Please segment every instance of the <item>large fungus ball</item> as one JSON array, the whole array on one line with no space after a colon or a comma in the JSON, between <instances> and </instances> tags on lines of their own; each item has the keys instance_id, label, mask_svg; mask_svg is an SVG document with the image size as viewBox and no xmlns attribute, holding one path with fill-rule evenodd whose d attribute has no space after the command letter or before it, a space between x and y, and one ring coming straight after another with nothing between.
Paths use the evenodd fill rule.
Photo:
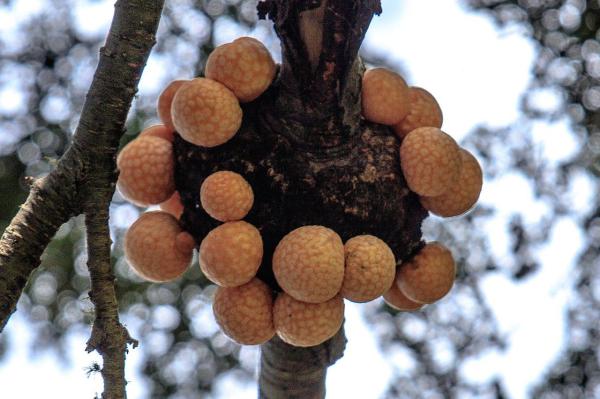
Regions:
<instances>
[{"instance_id":1,"label":"large fungus ball","mask_svg":"<svg viewBox=\"0 0 600 399\"><path fill-rule=\"evenodd\" d=\"M409 93L409 89L406 83L402 77L396 73L383 68L374 68L366 71L363 76L362 85L362 113L365 118L370 121L386 125L393 125L397 124L405 118L408 113L410 108Z\"/></svg>"},{"instance_id":2,"label":"large fungus ball","mask_svg":"<svg viewBox=\"0 0 600 399\"><path fill-rule=\"evenodd\" d=\"M399 137L403 138L410 132L415 129L421 127L432 127L441 128L443 120L442 110L433 95L426 90L418 87L410 87L409 92L410 109L406 117L400 123L393 126L394 130Z\"/></svg>"},{"instance_id":3,"label":"large fungus ball","mask_svg":"<svg viewBox=\"0 0 600 399\"><path fill-rule=\"evenodd\" d=\"M274 305L273 314L275 329L279 337L285 342L291 345L299 347L308 347L318 345L322 343L336 334L342 325L344 314L344 303L341 295L337 295L327 301L320 303L308 303L297 300L284 292L278 295Z\"/></svg>"},{"instance_id":4,"label":"large fungus ball","mask_svg":"<svg viewBox=\"0 0 600 399\"><path fill-rule=\"evenodd\" d=\"M440 195L447 191L458 179L461 167L461 161L460 148L453 138L439 129L432 127L422 127L411 131L403 140L400 149L401 168L409 188L418 194L424 196L435 196Z\"/></svg>"},{"instance_id":5,"label":"large fungus ball","mask_svg":"<svg viewBox=\"0 0 600 399\"><path fill-rule=\"evenodd\" d=\"M214 283L223 287L239 286L248 282L255 276L261 264L263 253L263 242L259 231L252 224L242 221L224 223L209 232L201 243L199 253L199 261L201 269L207 278Z\"/></svg>"},{"instance_id":6,"label":"large fungus ball","mask_svg":"<svg viewBox=\"0 0 600 399\"><path fill-rule=\"evenodd\" d=\"M160 94L158 98L157 105L157 113L160 119L168 129L172 130L176 129L175 128L172 119L171 112L171 108L174 96L178 90L181 86L190 80L175 80L170 82Z\"/></svg>"},{"instance_id":7,"label":"large fungus ball","mask_svg":"<svg viewBox=\"0 0 600 399\"><path fill-rule=\"evenodd\" d=\"M128 200L137 205L144 206L161 203L169 198L175 190L174 171L174 161L172 143L161 138L148 135L136 139L127 144L119 154L117 158L117 165L119 172L117 187L122 195Z\"/></svg>"},{"instance_id":8,"label":"large fungus ball","mask_svg":"<svg viewBox=\"0 0 600 399\"><path fill-rule=\"evenodd\" d=\"M222 222L239 220L245 217L252 207L254 199L252 188L246 180L240 175L234 172L228 171L219 171L208 176L203 182L200 188L200 198L203 209L212 217Z\"/></svg>"},{"instance_id":9,"label":"large fungus ball","mask_svg":"<svg viewBox=\"0 0 600 399\"><path fill-rule=\"evenodd\" d=\"M276 70L276 65L266 47L259 41L250 37L241 37L230 43L219 46L207 58L205 73L207 78L213 79L223 84L230 89L241 102L249 102L261 95L270 85L274 78Z\"/></svg>"},{"instance_id":10,"label":"large fungus ball","mask_svg":"<svg viewBox=\"0 0 600 399\"><path fill-rule=\"evenodd\" d=\"M341 293L344 298L354 302L368 302L382 295L389 289L393 282L396 270L396 261L393 253L387 244L379 238L369 235L361 235L349 239L344 246L345 250L345 270Z\"/></svg>"},{"instance_id":11,"label":"large fungus ball","mask_svg":"<svg viewBox=\"0 0 600 399\"><path fill-rule=\"evenodd\" d=\"M125 256L135 272L145 279L154 282L164 282L178 278L186 271L192 259L193 249L195 245L193 237L181 229L176 219L168 213L157 211L145 213L129 227L124 239L124 248Z\"/></svg>"},{"instance_id":12,"label":"large fungus ball","mask_svg":"<svg viewBox=\"0 0 600 399\"><path fill-rule=\"evenodd\" d=\"M413 301L428 304L435 302L445 296L450 290L454 283L456 272L456 266L451 251L441 244L436 242L426 244L410 261L401 264L396 281L398 287L406 297Z\"/></svg>"},{"instance_id":13,"label":"large fungus ball","mask_svg":"<svg viewBox=\"0 0 600 399\"><path fill-rule=\"evenodd\" d=\"M396 310L403 311L415 311L421 309L424 305L424 304L416 302L406 297L398 287L397 282L397 277L396 277L390 289L382 296L386 304Z\"/></svg>"},{"instance_id":14,"label":"large fungus ball","mask_svg":"<svg viewBox=\"0 0 600 399\"><path fill-rule=\"evenodd\" d=\"M213 301L213 311L217 322L225 334L240 344L247 345L257 345L266 342L275 335L273 320L273 294L270 288L264 282L254 277L250 282L236 287L219 287L216 291Z\"/></svg>"},{"instance_id":15,"label":"large fungus ball","mask_svg":"<svg viewBox=\"0 0 600 399\"><path fill-rule=\"evenodd\" d=\"M451 186L448 190L439 196L431 197L421 197L420 200L424 208L439 216L446 217L458 216L466 212L474 206L478 199L482 188L483 180L482 170L476 158L467 150L461 149L462 167L457 182Z\"/></svg>"},{"instance_id":16,"label":"large fungus ball","mask_svg":"<svg viewBox=\"0 0 600 399\"><path fill-rule=\"evenodd\" d=\"M313 303L318 303L326 301L332 298L340 291L344 275L344 247L340 237L332 230L322 226L304 226L294 230L286 235L278 244L274 252L272 264L274 274L278 283L283 290L297 300Z\"/></svg>"},{"instance_id":17,"label":"large fungus ball","mask_svg":"<svg viewBox=\"0 0 600 399\"><path fill-rule=\"evenodd\" d=\"M171 116L176 130L183 139L195 145L206 147L213 147L223 144L232 138L240 128L242 117L242 112L237 99L229 89L220 83L210 79L197 78L183 84L177 91L171 105Z\"/></svg>"}]
</instances>

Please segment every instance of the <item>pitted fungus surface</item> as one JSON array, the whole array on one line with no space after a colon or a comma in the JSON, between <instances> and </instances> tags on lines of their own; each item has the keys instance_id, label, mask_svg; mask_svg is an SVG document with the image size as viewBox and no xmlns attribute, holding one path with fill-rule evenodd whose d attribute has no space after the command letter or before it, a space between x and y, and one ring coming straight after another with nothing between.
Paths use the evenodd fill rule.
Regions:
<instances>
[{"instance_id":1,"label":"pitted fungus surface","mask_svg":"<svg viewBox=\"0 0 600 399\"><path fill-rule=\"evenodd\" d=\"M203 209L212 217L217 220L225 222L239 220L245 217L252 207L254 199L252 188L242 176L234 172L228 171L219 171L208 176L203 182L200 189L200 198Z\"/></svg>"},{"instance_id":2,"label":"pitted fungus surface","mask_svg":"<svg viewBox=\"0 0 600 399\"><path fill-rule=\"evenodd\" d=\"M236 221L223 224L210 231L201 243L199 253L199 261L201 269L208 279L218 285L225 287L239 286L248 282L255 276L261 263L263 254L263 242L259 231L252 225L243 221Z\"/></svg>"},{"instance_id":3,"label":"pitted fungus surface","mask_svg":"<svg viewBox=\"0 0 600 399\"><path fill-rule=\"evenodd\" d=\"M178 90L184 83L188 82L188 80L174 80L169 83L161 93L158 98L157 105L157 112L158 116L165 126L172 130L176 129L175 128L172 120L171 113L171 108L174 96Z\"/></svg>"},{"instance_id":4,"label":"pitted fungus surface","mask_svg":"<svg viewBox=\"0 0 600 399\"><path fill-rule=\"evenodd\" d=\"M213 312L217 322L225 334L240 344L247 345L257 345L266 342L276 334L273 323L273 295L271 290L264 282L254 277L251 281L241 286L228 288L218 287L213 300Z\"/></svg>"},{"instance_id":5,"label":"pitted fungus surface","mask_svg":"<svg viewBox=\"0 0 600 399\"><path fill-rule=\"evenodd\" d=\"M206 65L206 77L220 82L230 89L241 102L248 102L254 100L268 88L275 76L276 66L269 52L261 42L253 38L247 37L241 37L230 43L219 46L209 55Z\"/></svg>"},{"instance_id":6,"label":"pitted fungus surface","mask_svg":"<svg viewBox=\"0 0 600 399\"><path fill-rule=\"evenodd\" d=\"M237 99L229 89L220 83L210 79L196 78L182 85L176 93L172 103L171 112L172 119L176 130L184 140L196 145L206 147L214 147L225 143L235 135L240 127L242 118L242 112Z\"/></svg>"},{"instance_id":7,"label":"pitted fungus surface","mask_svg":"<svg viewBox=\"0 0 600 399\"><path fill-rule=\"evenodd\" d=\"M341 290L343 297L354 302L368 302L384 294L392 286L396 271L396 261L394 255L388 245L383 241L375 236L367 235L360 235L352 238L345 243L345 268L343 284Z\"/></svg>"},{"instance_id":8,"label":"pitted fungus surface","mask_svg":"<svg viewBox=\"0 0 600 399\"><path fill-rule=\"evenodd\" d=\"M174 130L162 124L157 124L144 129L140 133L138 137L151 136L158 137L166 140L173 143L174 135Z\"/></svg>"},{"instance_id":9,"label":"pitted fungus surface","mask_svg":"<svg viewBox=\"0 0 600 399\"><path fill-rule=\"evenodd\" d=\"M476 158L467 150L461 149L462 166L458 181L440 196L432 197L421 197L420 200L424 208L439 216L446 217L458 216L468 211L478 200L481 190L483 182L483 177L481 168Z\"/></svg>"},{"instance_id":10,"label":"pitted fungus surface","mask_svg":"<svg viewBox=\"0 0 600 399\"><path fill-rule=\"evenodd\" d=\"M365 119L377 123L388 125L393 125L397 124L405 118L408 113L410 108L409 93L409 89L406 83L402 77L394 72L381 68L374 68L366 71L363 77L362 84L362 112Z\"/></svg>"},{"instance_id":11,"label":"pitted fungus surface","mask_svg":"<svg viewBox=\"0 0 600 399\"><path fill-rule=\"evenodd\" d=\"M344 313L344 303L340 294L325 302L319 303L307 303L296 300L286 293L280 293L275 301L273 313L274 323L277 334L286 343L299 347L308 347L318 345L335 335L342 325Z\"/></svg>"},{"instance_id":12,"label":"pitted fungus surface","mask_svg":"<svg viewBox=\"0 0 600 399\"><path fill-rule=\"evenodd\" d=\"M403 140L400 149L401 168L408 185L411 190L422 196L434 196L441 195L457 182L461 167L461 156L459 147L452 137L437 128L431 127L423 127L411 131Z\"/></svg>"},{"instance_id":13,"label":"pitted fungus surface","mask_svg":"<svg viewBox=\"0 0 600 399\"><path fill-rule=\"evenodd\" d=\"M175 279L182 275L187 269L192 259L192 254L194 246L194 239L187 233L182 231L174 217L164 212L156 211L142 214L140 218L132 224L125 236L124 243L125 256L134 271L144 279L155 282L163 282Z\"/></svg>"},{"instance_id":14,"label":"pitted fungus surface","mask_svg":"<svg viewBox=\"0 0 600 399\"><path fill-rule=\"evenodd\" d=\"M139 206L147 206L151 204L158 204L168 199L175 192L174 171L174 161L172 144L162 138L150 136L144 136L136 139L127 144L117 157L117 166L120 171L117 186L122 195L128 200Z\"/></svg>"},{"instance_id":15,"label":"pitted fungus surface","mask_svg":"<svg viewBox=\"0 0 600 399\"><path fill-rule=\"evenodd\" d=\"M436 242L426 244L413 259L401 265L399 269L396 281L399 289L410 299L416 302L429 304L438 300L447 294L452 287L455 279L456 269L455 263L451 251L441 244Z\"/></svg>"},{"instance_id":16,"label":"pitted fungus surface","mask_svg":"<svg viewBox=\"0 0 600 399\"><path fill-rule=\"evenodd\" d=\"M443 115L440 107L433 95L426 90L418 87L410 87L409 92L410 109L406 117L398 124L393 126L395 133L401 138L405 137L408 133L417 128L422 127L432 127L441 128L443 121Z\"/></svg>"},{"instance_id":17,"label":"pitted fungus surface","mask_svg":"<svg viewBox=\"0 0 600 399\"><path fill-rule=\"evenodd\" d=\"M272 267L277 281L283 290L296 299L304 302L317 303L329 300L339 292L342 284L344 273L344 246L339 236L332 230L322 226L303 226L292 231L281 240L274 251Z\"/></svg>"}]
</instances>

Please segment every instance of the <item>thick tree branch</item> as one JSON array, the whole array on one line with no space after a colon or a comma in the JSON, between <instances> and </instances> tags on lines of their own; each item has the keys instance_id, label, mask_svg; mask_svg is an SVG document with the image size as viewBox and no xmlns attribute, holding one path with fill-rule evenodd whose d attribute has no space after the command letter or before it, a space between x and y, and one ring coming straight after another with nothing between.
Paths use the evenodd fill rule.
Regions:
<instances>
[{"instance_id":1,"label":"thick tree branch","mask_svg":"<svg viewBox=\"0 0 600 399\"><path fill-rule=\"evenodd\" d=\"M103 356L104 398L125 398L124 358L128 343L133 342L119 320L110 256L110 240L108 222L108 207L114 191L116 176L114 160L130 106L137 89L137 85L155 39L155 35L163 6L163 0L119 0L115 6L115 13L105 46L101 49L99 63L84 106L72 146L49 176L34 184L29 197L0 240L0 332L12 313L29 275L39 264L41 254L58 228L72 216L85 212L86 218L89 262L92 284L90 296L96 307L96 317L87 350L96 350Z\"/></svg>"}]
</instances>

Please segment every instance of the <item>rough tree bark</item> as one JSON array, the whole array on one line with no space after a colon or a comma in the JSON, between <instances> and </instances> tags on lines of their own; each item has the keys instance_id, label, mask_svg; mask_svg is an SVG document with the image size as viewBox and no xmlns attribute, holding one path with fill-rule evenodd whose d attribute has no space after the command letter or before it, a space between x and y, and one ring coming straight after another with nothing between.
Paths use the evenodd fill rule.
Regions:
<instances>
[{"instance_id":1,"label":"rough tree bark","mask_svg":"<svg viewBox=\"0 0 600 399\"><path fill-rule=\"evenodd\" d=\"M83 213L86 217L89 268L92 282L90 297L95 306L95 319L87 350L97 350L103 357L104 398L125 398L124 362L127 345L134 342L119 321L110 254L110 240L108 224L108 209L114 190L116 178L115 157L120 138L123 134L126 117L137 89L137 85L154 42L164 0L121 0L116 2L114 18L105 45L101 50L99 63L81 115L72 145L58 163L56 169L46 177L34 183L28 198L0 239L0 332L4 328L32 271L39 265L42 253L58 228L71 217Z\"/></svg>"},{"instance_id":2,"label":"rough tree bark","mask_svg":"<svg viewBox=\"0 0 600 399\"><path fill-rule=\"evenodd\" d=\"M399 142L390 128L361 120L360 90L363 67L357 53L373 14L381 12L380 2L375 0L268 0L259 3L259 16L272 19L282 45L282 63L276 81L266 93L254 102L243 105L243 126L232 140L216 148L202 148L189 144L177 136L174 143L176 158L176 184L185 207L181 222L183 228L193 234L198 242L218 224L203 211L199 203L199 187L204 178L218 170L231 170L242 174L254 189L255 203L246 220L258 227L263 238L265 255L258 276L270 284L274 291L280 291L272 273L271 259L274 248L284 235L302 225L324 225L336 231L344 241L358 234L372 234L386 241L400 262L413 254L422 246L420 225L426 214L415 195L408 189L401 172L398 153ZM314 348L295 348L276 338L261 347L260 398L324 398L326 369L342 356L345 344L345 335L341 332L330 340Z\"/></svg>"}]
</instances>

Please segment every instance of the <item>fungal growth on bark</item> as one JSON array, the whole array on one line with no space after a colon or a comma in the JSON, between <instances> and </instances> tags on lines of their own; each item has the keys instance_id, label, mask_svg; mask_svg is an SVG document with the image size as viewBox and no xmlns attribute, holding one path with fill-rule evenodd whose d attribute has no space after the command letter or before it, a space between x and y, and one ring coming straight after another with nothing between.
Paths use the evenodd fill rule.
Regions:
<instances>
[{"instance_id":1,"label":"fungal growth on bark","mask_svg":"<svg viewBox=\"0 0 600 399\"><path fill-rule=\"evenodd\" d=\"M444 297L453 286L456 270L452 252L439 243L423 243L420 226L429 211L441 216L454 216L467 211L477 202L483 177L477 160L442 130L442 110L433 96L423 88L411 87L396 72L380 68L366 70L356 53L373 14L381 12L379 1L351 2L333 0L308 2L301 7L295 2L274 0L259 2L259 16L271 19L282 44L282 64L277 68L265 46L254 38L243 37L215 49L208 59L205 77L188 76L170 83L158 98L158 114L164 124L145 133L122 151L119 163L121 192L138 205L160 203L174 240L167 245L190 251L190 243L198 248L200 269L209 280L219 286L213 300L214 316L226 335L241 344L262 344L260 397L323 397L324 370L343 355L344 300L366 302L381 298L397 311L415 311ZM167 244L149 248L157 240L127 239L130 264L143 276L158 282L164 275L179 276L150 261L152 253L159 260ZM128 236L139 237L140 225L156 213L145 213L131 228ZM302 389L291 395L284 375L294 375ZM310 375L300 372L308 363L315 368ZM185 231L184 244L178 244L178 231ZM154 239L160 233L148 232Z\"/></svg>"}]
</instances>

